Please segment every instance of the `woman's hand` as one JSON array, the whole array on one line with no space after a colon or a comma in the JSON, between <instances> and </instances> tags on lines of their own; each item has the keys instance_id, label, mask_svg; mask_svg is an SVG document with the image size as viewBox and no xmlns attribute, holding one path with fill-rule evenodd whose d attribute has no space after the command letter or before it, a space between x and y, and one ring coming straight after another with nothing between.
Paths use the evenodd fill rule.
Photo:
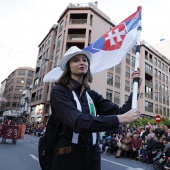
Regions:
<instances>
[{"instance_id":1,"label":"woman's hand","mask_svg":"<svg viewBox=\"0 0 170 170\"><path fill-rule=\"evenodd\" d=\"M125 124L134 122L139 120L140 116L140 112L136 109L132 109L127 112L121 115L117 115L118 119L119 119L119 123L121 124Z\"/></svg>"},{"instance_id":2,"label":"woman's hand","mask_svg":"<svg viewBox=\"0 0 170 170\"><path fill-rule=\"evenodd\" d=\"M133 72L132 75L132 77L133 79L138 78L139 79L138 83L139 89L142 82L142 78L139 67L138 70Z\"/></svg>"}]
</instances>

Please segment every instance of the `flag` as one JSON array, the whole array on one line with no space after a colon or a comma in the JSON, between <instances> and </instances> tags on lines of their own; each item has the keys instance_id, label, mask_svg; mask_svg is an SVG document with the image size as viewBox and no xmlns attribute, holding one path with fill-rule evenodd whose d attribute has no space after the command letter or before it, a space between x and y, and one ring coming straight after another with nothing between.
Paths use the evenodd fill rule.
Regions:
<instances>
[{"instance_id":1,"label":"flag","mask_svg":"<svg viewBox=\"0 0 170 170\"><path fill-rule=\"evenodd\" d=\"M106 70L120 63L121 61L137 42L137 33L139 25L141 28L141 13L142 8L138 7L137 11L131 15L111 30L106 33L101 37L97 40L85 48L84 50L92 53L92 57L90 67L92 73L98 73L98 72ZM44 76L43 82L54 82L61 76L62 72L62 71L58 65L57 67L56 67Z\"/></svg>"},{"instance_id":2,"label":"flag","mask_svg":"<svg viewBox=\"0 0 170 170\"><path fill-rule=\"evenodd\" d=\"M53 82L57 81L58 77L59 79L60 77L61 76L63 72L60 67L61 66L56 66L56 67L46 74L43 79L43 82L49 82L53 83Z\"/></svg>"},{"instance_id":3,"label":"flag","mask_svg":"<svg viewBox=\"0 0 170 170\"><path fill-rule=\"evenodd\" d=\"M93 55L92 54L91 65L91 73L95 73L106 70L120 63L122 59L126 56L127 52L136 44L137 40L137 34L139 25L141 28L141 7L138 7L137 11L130 16L115 27L111 30L106 33L101 37L97 40L84 49L86 51L90 51Z\"/></svg>"},{"instance_id":4,"label":"flag","mask_svg":"<svg viewBox=\"0 0 170 170\"><path fill-rule=\"evenodd\" d=\"M3 97L0 97L0 101L3 102L7 102L7 99Z\"/></svg>"}]
</instances>

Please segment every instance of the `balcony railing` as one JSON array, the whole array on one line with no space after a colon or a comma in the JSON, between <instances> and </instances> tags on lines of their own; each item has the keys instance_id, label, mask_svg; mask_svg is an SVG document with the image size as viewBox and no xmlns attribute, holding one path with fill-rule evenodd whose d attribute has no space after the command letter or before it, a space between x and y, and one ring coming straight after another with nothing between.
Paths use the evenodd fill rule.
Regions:
<instances>
[{"instance_id":1,"label":"balcony railing","mask_svg":"<svg viewBox=\"0 0 170 170\"><path fill-rule=\"evenodd\" d=\"M78 40L82 41L83 40L84 42L86 35L84 34L68 34L68 36L67 40L70 41L78 41Z\"/></svg>"},{"instance_id":2,"label":"balcony railing","mask_svg":"<svg viewBox=\"0 0 170 170\"><path fill-rule=\"evenodd\" d=\"M69 24L87 24L87 19L70 19Z\"/></svg>"}]
</instances>

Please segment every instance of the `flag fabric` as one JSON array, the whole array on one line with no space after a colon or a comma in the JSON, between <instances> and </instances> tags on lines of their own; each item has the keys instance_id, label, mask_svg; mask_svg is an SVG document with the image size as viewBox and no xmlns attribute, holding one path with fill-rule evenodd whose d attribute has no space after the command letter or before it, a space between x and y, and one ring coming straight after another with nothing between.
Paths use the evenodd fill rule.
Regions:
<instances>
[{"instance_id":1,"label":"flag fabric","mask_svg":"<svg viewBox=\"0 0 170 170\"><path fill-rule=\"evenodd\" d=\"M7 102L7 99L3 97L0 97L0 101L3 102Z\"/></svg>"},{"instance_id":2,"label":"flag fabric","mask_svg":"<svg viewBox=\"0 0 170 170\"><path fill-rule=\"evenodd\" d=\"M58 80L56 79L59 79L63 72L60 67L61 66L56 66L56 67L46 74L43 79L43 82L49 82L53 83L54 82Z\"/></svg>"},{"instance_id":3,"label":"flag fabric","mask_svg":"<svg viewBox=\"0 0 170 170\"><path fill-rule=\"evenodd\" d=\"M113 29L106 33L101 37L97 40L84 49L86 51L90 51L93 55L92 54L91 67L91 72L94 73L100 72L110 68L120 63L122 59L126 56L127 52L136 44L137 40L137 36L138 26L141 26L141 7L138 7L137 11L130 16L115 27Z\"/></svg>"},{"instance_id":4,"label":"flag fabric","mask_svg":"<svg viewBox=\"0 0 170 170\"><path fill-rule=\"evenodd\" d=\"M137 42L137 34L139 25L141 28L141 16L142 8L138 7L137 11L124 20L122 22L106 33L101 37L97 40L85 48L84 50L92 53L92 57L90 67L92 73L97 73L108 69L120 63L121 61ZM56 67L44 76L43 82L54 82L61 76L62 72L62 71L58 65L57 67Z\"/></svg>"}]
</instances>

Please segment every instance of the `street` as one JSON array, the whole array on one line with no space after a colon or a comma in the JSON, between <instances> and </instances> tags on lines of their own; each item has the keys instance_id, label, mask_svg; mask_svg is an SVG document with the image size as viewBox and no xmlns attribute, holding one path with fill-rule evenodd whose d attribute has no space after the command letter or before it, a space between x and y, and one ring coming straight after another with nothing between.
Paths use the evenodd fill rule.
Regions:
<instances>
[{"instance_id":1,"label":"street","mask_svg":"<svg viewBox=\"0 0 170 170\"><path fill-rule=\"evenodd\" d=\"M0 170L41 170L38 159L38 143L39 137L32 136L28 135L25 135L24 140L18 140L16 144L17 145L10 143L13 141L9 139L9 140L5 141L7 142L6 144L2 144L0 139ZM153 168L152 164L147 164L139 162L140 161L131 160L123 158L114 158L114 156L102 155L102 170L153 170Z\"/></svg>"}]
</instances>

